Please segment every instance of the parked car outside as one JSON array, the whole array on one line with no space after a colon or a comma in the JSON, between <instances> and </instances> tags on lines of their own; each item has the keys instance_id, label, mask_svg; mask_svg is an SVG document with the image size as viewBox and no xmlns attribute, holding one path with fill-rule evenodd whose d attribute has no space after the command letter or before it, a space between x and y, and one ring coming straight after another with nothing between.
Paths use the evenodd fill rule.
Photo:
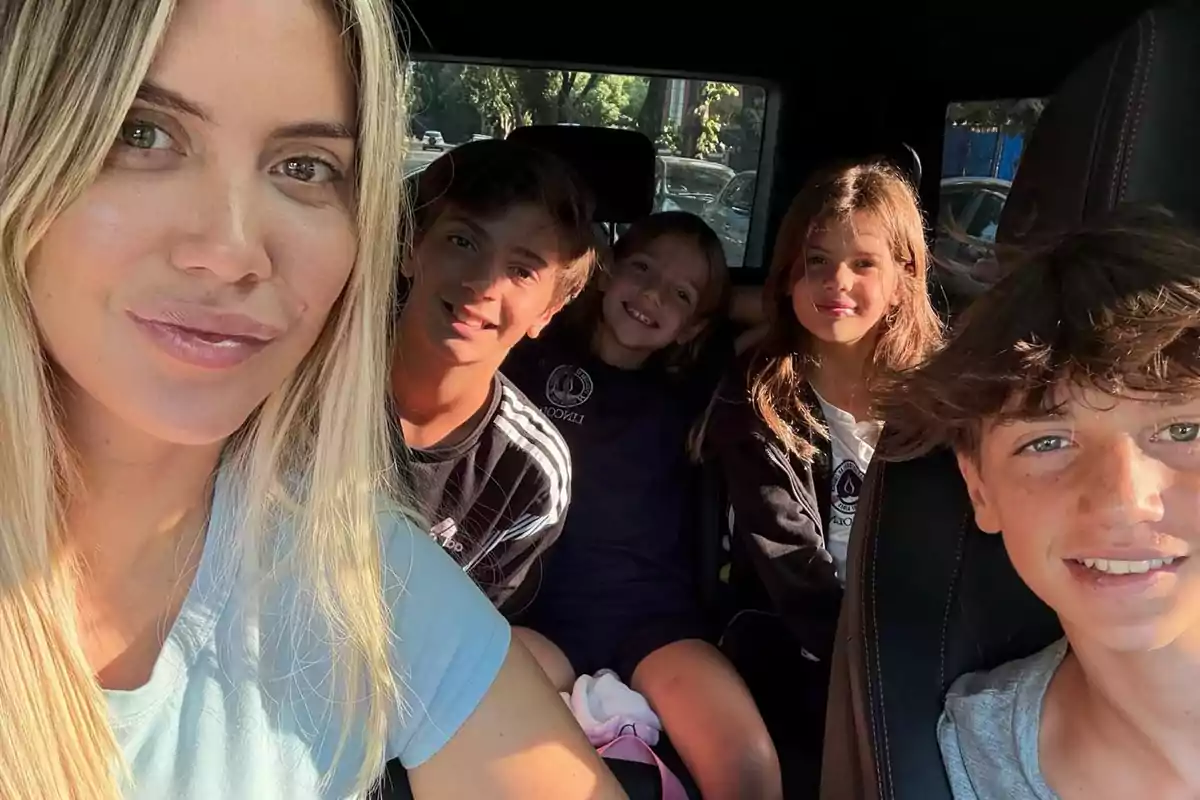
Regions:
<instances>
[{"instance_id":1,"label":"parked car outside","mask_svg":"<svg viewBox=\"0 0 1200 800\"><path fill-rule=\"evenodd\" d=\"M666 155L659 155L656 161L656 188L654 211L684 210L699 215L706 205L711 202L734 175L734 171L725 165L697 159Z\"/></svg>"},{"instance_id":2,"label":"parked car outside","mask_svg":"<svg viewBox=\"0 0 1200 800\"><path fill-rule=\"evenodd\" d=\"M1011 188L1011 182L1003 179L981 176L945 178L941 181L936 233L933 250L934 266L938 278L954 291L968 297L976 295L994 283L999 277L995 255L995 241L1001 213Z\"/></svg>"},{"instance_id":3,"label":"parked car outside","mask_svg":"<svg viewBox=\"0 0 1200 800\"><path fill-rule=\"evenodd\" d=\"M445 142L442 133L438 131L428 130L425 133L422 145L422 150L432 150L441 151L445 149Z\"/></svg>"},{"instance_id":4,"label":"parked car outside","mask_svg":"<svg viewBox=\"0 0 1200 800\"><path fill-rule=\"evenodd\" d=\"M745 171L734 175L709 203L701 210L700 215L716 233L722 244L728 265L732 267L744 266L746 244L757 186L757 171Z\"/></svg>"}]
</instances>

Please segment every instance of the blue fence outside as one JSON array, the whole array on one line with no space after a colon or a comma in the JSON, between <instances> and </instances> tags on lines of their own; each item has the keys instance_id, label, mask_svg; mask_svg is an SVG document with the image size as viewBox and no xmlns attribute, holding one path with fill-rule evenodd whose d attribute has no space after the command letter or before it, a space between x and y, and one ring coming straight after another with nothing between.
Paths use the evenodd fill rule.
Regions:
<instances>
[{"instance_id":1,"label":"blue fence outside","mask_svg":"<svg viewBox=\"0 0 1200 800\"><path fill-rule=\"evenodd\" d=\"M942 177L985 176L996 177L1011 181L1016 172L1024 142L1023 134L1002 134L997 131L977 131L961 125L947 125L943 153Z\"/></svg>"}]
</instances>

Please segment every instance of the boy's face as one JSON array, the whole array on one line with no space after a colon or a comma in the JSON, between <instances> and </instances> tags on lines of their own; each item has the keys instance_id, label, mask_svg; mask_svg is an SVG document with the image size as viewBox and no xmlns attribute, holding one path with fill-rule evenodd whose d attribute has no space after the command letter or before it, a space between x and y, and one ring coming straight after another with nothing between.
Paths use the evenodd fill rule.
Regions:
<instances>
[{"instance_id":1,"label":"boy's face","mask_svg":"<svg viewBox=\"0 0 1200 800\"><path fill-rule=\"evenodd\" d=\"M557 283L562 266L561 237L548 213L534 205L518 205L485 220L448 206L421 236L403 272L414 280L402 314L413 324L407 331L417 331L436 347L441 348L455 364L500 363L521 338L538 336L563 304L555 300Z\"/></svg>"},{"instance_id":2,"label":"boy's face","mask_svg":"<svg viewBox=\"0 0 1200 800\"><path fill-rule=\"evenodd\" d=\"M1200 558L1193 564L1190 556L1200 548L1200 398L1167 404L1150 398L1118 399L1090 389L1064 388L1056 399L1065 400L1062 417L1000 424L984 424L977 459L960 455L959 464L968 485L978 525L985 532L1001 532L1010 558L1025 583L1057 613L1069 637L1119 651L1144 651L1170 644L1189 632L1200 632Z\"/></svg>"}]
</instances>

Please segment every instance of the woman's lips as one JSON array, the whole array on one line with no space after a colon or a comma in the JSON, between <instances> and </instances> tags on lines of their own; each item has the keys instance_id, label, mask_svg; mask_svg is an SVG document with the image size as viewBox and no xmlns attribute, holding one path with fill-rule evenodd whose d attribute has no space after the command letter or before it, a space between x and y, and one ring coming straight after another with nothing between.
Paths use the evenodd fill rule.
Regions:
<instances>
[{"instance_id":1,"label":"woman's lips","mask_svg":"<svg viewBox=\"0 0 1200 800\"><path fill-rule=\"evenodd\" d=\"M127 313L135 325L157 349L177 361L199 368L214 370L229 369L244 363L269 345L280 333L279 329L259 322L248 316L197 309L192 311L174 309L156 313Z\"/></svg>"}]
</instances>

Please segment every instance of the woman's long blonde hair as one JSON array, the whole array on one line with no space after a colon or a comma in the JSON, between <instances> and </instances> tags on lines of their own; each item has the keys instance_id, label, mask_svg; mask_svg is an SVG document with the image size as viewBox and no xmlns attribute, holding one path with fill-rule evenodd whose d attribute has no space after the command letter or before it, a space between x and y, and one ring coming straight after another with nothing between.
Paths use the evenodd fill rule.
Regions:
<instances>
[{"instance_id":1,"label":"woman's long blonde hair","mask_svg":"<svg viewBox=\"0 0 1200 800\"><path fill-rule=\"evenodd\" d=\"M11 800L50 798L118 799L121 757L108 719L105 698L83 652L75 621L73 566L64 556L63 516L75 473L30 304L25 265L55 218L93 182L157 51L173 11L174 0L128 0L116 4L89 0L29 0L0 5L0 580L0 797ZM338 649L338 681L367 747L357 786L361 792L381 772L389 713L400 699L388 658L390 621L384 601L376 504L390 458L382 402L386 392L387 323L398 251L397 219L403 208L401 176L405 137L400 56L389 4L381 0L337 0L331 4L358 90L358 257L346 287L315 347L286 385L274 393L228 445L230 464L243 471L247 497L266 499L247 512L246 552L262 551L271 524L284 517L293 531L296 578L311 589Z\"/></svg>"}]
</instances>

